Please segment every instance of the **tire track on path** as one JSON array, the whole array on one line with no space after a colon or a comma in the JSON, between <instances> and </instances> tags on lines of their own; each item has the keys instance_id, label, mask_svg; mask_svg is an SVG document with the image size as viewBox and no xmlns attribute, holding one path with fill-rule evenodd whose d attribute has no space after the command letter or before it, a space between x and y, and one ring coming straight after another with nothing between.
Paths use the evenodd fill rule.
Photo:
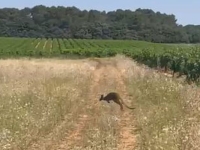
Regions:
<instances>
[{"instance_id":1,"label":"tire track on path","mask_svg":"<svg viewBox=\"0 0 200 150\"><path fill-rule=\"evenodd\" d=\"M101 80L105 79L107 84L104 86L108 86L109 88L109 81L113 84L114 84L116 90L121 96L125 102L125 103L130 104L131 102L132 101L128 100L129 96L126 86L124 83L123 78L123 73L120 68L117 67L117 62L114 60L112 59L107 62L107 64L105 61L103 67L99 69L99 72L96 71L96 76L98 80L97 85L94 86L100 86L99 84L100 76L102 76ZM134 126L133 115L132 110L126 109L125 105L124 108L124 112L119 112L120 120L119 125L118 125L120 130L119 133L117 150L132 150L135 148L136 144L136 138L133 132L135 128ZM107 75L106 77L104 76Z\"/></svg>"},{"instance_id":2,"label":"tire track on path","mask_svg":"<svg viewBox=\"0 0 200 150\"><path fill-rule=\"evenodd\" d=\"M102 71L100 72L96 72L96 78L98 75L98 81L100 78L99 76L102 76L101 80L105 79L106 83L104 86L110 87L110 84L113 84L114 87L113 87L121 96L128 105L132 101L128 100L129 95L127 91L126 85L124 83L123 78L123 74L120 68L117 67L117 62L114 60L112 59L104 63L103 68L99 69ZM133 132L135 128L134 127L133 115L132 110L126 109L125 105L124 108L124 112L121 112L116 109L118 112L114 112L118 114L119 112L120 120L118 126L120 130L119 131L118 144L117 149L120 150L132 150L135 148L136 142L136 138ZM107 92L108 89L104 91ZM105 89L107 88L105 87L104 87ZM107 75L106 77L104 76ZM98 87L101 88L103 87ZM117 104L116 107L117 109Z\"/></svg>"},{"instance_id":3,"label":"tire track on path","mask_svg":"<svg viewBox=\"0 0 200 150\"><path fill-rule=\"evenodd\" d=\"M88 113L83 114L85 115L81 115L75 128L76 129L72 131L68 134L69 136L65 138L63 142L59 144L59 148L56 149L60 150L70 150L77 146L81 143L82 139L82 133L87 124L91 119L92 116L88 115ZM102 73L103 75L104 70L102 64L101 65L99 61L95 68L93 72L92 73L91 80L91 85L89 89L88 96L87 100L89 101L88 104L88 106L84 109L88 110L93 108L91 107L98 107L97 109L99 108L98 99L97 95L99 95L97 87L98 88L99 86Z\"/></svg>"},{"instance_id":4,"label":"tire track on path","mask_svg":"<svg viewBox=\"0 0 200 150\"><path fill-rule=\"evenodd\" d=\"M120 136L117 138L119 138L118 145L117 149L122 150L132 150L135 148L136 138L132 132L134 131L134 126L132 118L133 117L132 110L126 109L125 109L121 116L120 123L119 122ZM123 76L121 70L122 69L117 68L117 64L115 64L112 69L114 72L117 85L117 90L121 96L124 101L129 105L131 103L129 99L128 101L129 94L128 94L126 86L123 81Z\"/></svg>"}]
</instances>

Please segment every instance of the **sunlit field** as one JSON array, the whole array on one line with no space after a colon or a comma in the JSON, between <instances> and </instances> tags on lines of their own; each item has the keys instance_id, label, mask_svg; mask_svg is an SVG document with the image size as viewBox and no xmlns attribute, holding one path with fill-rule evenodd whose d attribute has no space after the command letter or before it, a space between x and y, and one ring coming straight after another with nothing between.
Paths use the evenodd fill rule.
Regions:
<instances>
[{"instance_id":1,"label":"sunlit field","mask_svg":"<svg viewBox=\"0 0 200 150\"><path fill-rule=\"evenodd\" d=\"M200 106L199 99L200 96L198 87L192 87L174 79L163 75L143 66L137 64L133 61L125 57L117 56L112 58L102 59L65 60L51 59L14 59L0 60L0 117L0 146L2 150L13 149L80 149L136 149L140 150L145 149L170 149L174 150L183 149L198 149L199 145L199 110ZM136 109L132 110L125 108L124 112L120 112L120 106L114 103L99 102L100 94L105 94L112 91L117 91L128 105L136 107Z\"/></svg>"}]
</instances>

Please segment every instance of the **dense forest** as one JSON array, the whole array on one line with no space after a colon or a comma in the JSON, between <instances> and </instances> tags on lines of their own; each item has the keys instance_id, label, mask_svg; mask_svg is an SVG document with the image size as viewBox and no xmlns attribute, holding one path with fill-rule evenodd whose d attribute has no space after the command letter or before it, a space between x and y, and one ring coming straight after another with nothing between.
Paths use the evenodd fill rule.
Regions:
<instances>
[{"instance_id":1,"label":"dense forest","mask_svg":"<svg viewBox=\"0 0 200 150\"><path fill-rule=\"evenodd\" d=\"M190 25L183 26L176 23L176 17L172 14L169 15L164 13L156 12L150 9L141 9L139 8L134 11L128 10L123 10L119 9L115 11L105 12L106 11L88 10L81 10L75 7L60 7L62 6L54 7L48 7L41 5L39 5L32 8L17 9L15 8L4 8L0 9L0 36L5 37L33 37L38 38L42 37L49 38L64 38L87 39L129 39L142 40L161 43L195 43L200 42L200 26Z\"/></svg>"}]
</instances>

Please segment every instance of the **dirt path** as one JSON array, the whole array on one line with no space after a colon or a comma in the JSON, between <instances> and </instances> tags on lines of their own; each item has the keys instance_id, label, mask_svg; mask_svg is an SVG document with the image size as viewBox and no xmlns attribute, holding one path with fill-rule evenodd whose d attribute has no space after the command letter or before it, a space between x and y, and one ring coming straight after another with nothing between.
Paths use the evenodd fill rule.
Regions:
<instances>
[{"instance_id":1,"label":"dirt path","mask_svg":"<svg viewBox=\"0 0 200 150\"><path fill-rule=\"evenodd\" d=\"M111 61L103 63L100 69L96 70L94 74L94 77L96 80L97 81L94 87L100 85L101 85L100 80L107 80L106 82L111 81L113 78L116 89L116 90L121 96L125 101L128 105L130 102L129 97L127 91L126 86L123 81L123 77L120 68L117 68L117 64L111 60ZM117 149L122 150L133 150L135 146L135 139L136 139L133 133L134 127L133 123L131 119L133 115L133 113L125 108L125 110L122 114L120 120L119 126L120 132L120 136L118 141L118 145ZM97 89L93 88L95 92L95 90ZM98 88L100 89L101 88L102 90L102 87ZM106 92L110 92L112 91L108 91ZM100 78L101 75L101 79Z\"/></svg>"},{"instance_id":2,"label":"dirt path","mask_svg":"<svg viewBox=\"0 0 200 150\"><path fill-rule=\"evenodd\" d=\"M134 133L131 132L134 130L133 123L133 111L128 109L124 105L124 112L121 112L119 105L115 104L110 104L98 102L101 94L106 94L114 90L119 93L119 94L129 106L128 95L126 90L126 86L123 81L123 77L122 73L119 68L117 68L116 62L112 60L106 60L100 59L102 60L97 60L89 61L90 64L95 67L91 75L91 84L88 90L87 103L88 104L85 109L86 111L82 114L80 114L76 122L74 129L67 133L65 137L59 142L55 143L49 143L48 149L55 150L71 150L75 149L80 146L81 148L84 140L84 134L88 128L87 127L94 119L101 115L102 111L106 111L113 114L113 115L118 116L119 121L117 123L118 133L119 137L117 137L117 150L133 150L135 145L135 138ZM93 114L87 113L92 109ZM103 104L107 106L106 108L102 106ZM97 65L92 65L95 63Z\"/></svg>"},{"instance_id":3,"label":"dirt path","mask_svg":"<svg viewBox=\"0 0 200 150\"><path fill-rule=\"evenodd\" d=\"M92 77L92 83L89 90L89 99L87 100L91 100L91 105L88 107L95 107L98 115L99 108L101 103L99 103L98 99L101 93L111 92L106 88L107 84L112 84L116 86L116 91L122 96L126 103L130 104L130 101L128 101L128 94L126 89L126 85L124 84L122 76L122 72L116 67L116 63L114 61L114 64L111 60L107 62L104 61L100 62L99 60L97 66L93 72ZM132 132L134 128L131 120L132 116L131 112L132 111L125 109L123 113L121 113L119 127L120 131L120 135L118 138L118 145L117 149L122 150L120 149L127 150L133 150L135 145L135 137ZM83 130L87 122L87 119L83 119L77 126L77 130L72 134L70 136L68 139L68 143L73 143L76 144L73 142L79 143L78 139L80 139L82 130ZM88 115L86 118L89 117ZM69 148L69 144L68 145Z\"/></svg>"},{"instance_id":4,"label":"dirt path","mask_svg":"<svg viewBox=\"0 0 200 150\"><path fill-rule=\"evenodd\" d=\"M89 121L91 120L91 116L90 116L87 114L81 114L77 122L77 124L74 130L73 130L67 135L70 135L63 140L62 141L57 148L59 150L71 150L73 149L81 143L82 139L82 133L84 129L88 122ZM89 89L88 96L88 104L91 104L85 109L91 109L91 107L99 107L99 104L97 100L100 97L97 97L99 94L97 89L100 83L101 75L102 75L104 70L99 62L97 62L95 69L92 74L91 79L92 80L91 85Z\"/></svg>"},{"instance_id":5,"label":"dirt path","mask_svg":"<svg viewBox=\"0 0 200 150\"><path fill-rule=\"evenodd\" d=\"M120 150L133 150L135 146L135 140L136 138L133 133L134 127L134 125L132 119L133 115L133 111L131 110L126 109L125 105L124 107L124 112L121 113L120 118L119 127L120 131L120 135L118 138L118 144L117 149ZM103 70L101 75L103 75L102 78L106 77L107 81L109 81L113 80L112 84L115 84L116 88L116 90L127 104L131 107L130 102L128 94L129 95L127 91L126 86L123 81L123 74L121 70L123 68L117 68L117 62L113 62L112 60L110 61L109 61L107 65L103 65L105 66L101 69ZM107 73L107 76L105 76L105 73ZM109 91L107 92L112 92L110 91Z\"/></svg>"},{"instance_id":6,"label":"dirt path","mask_svg":"<svg viewBox=\"0 0 200 150\"><path fill-rule=\"evenodd\" d=\"M119 125L121 129L120 133L118 149L121 150L121 149L128 150L133 150L135 146L135 139L136 139L133 133L132 133L134 129L134 126L131 120L131 119L133 115L132 113L131 115L131 111L127 110L125 110L125 111L121 117L121 120ZM126 87L123 81L122 74L122 72L118 69L115 68L116 75L116 79L118 86L118 90L125 101L125 103L127 103L130 107L130 102Z\"/></svg>"}]
</instances>

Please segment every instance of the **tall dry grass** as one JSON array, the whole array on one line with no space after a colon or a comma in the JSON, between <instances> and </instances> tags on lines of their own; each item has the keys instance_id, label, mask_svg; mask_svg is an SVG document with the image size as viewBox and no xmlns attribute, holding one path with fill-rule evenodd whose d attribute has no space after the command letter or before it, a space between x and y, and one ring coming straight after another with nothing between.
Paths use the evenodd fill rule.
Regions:
<instances>
[{"instance_id":1,"label":"tall dry grass","mask_svg":"<svg viewBox=\"0 0 200 150\"><path fill-rule=\"evenodd\" d=\"M136 129L134 133L138 135L137 141L138 143L136 149L141 150L157 150L198 150L200 146L200 90L198 87L190 86L179 80L164 76L163 74L159 74L152 70L148 68L138 64L128 59L123 60L124 58L119 56L120 60L125 62L119 64L123 69L126 84L127 84L132 101L132 105L135 105L136 109L134 112Z\"/></svg>"},{"instance_id":2,"label":"tall dry grass","mask_svg":"<svg viewBox=\"0 0 200 150\"><path fill-rule=\"evenodd\" d=\"M53 60L0 60L0 149L4 150L13 148L14 149L27 149L34 143L45 141L47 135L54 131L54 135L50 137L55 139L60 137L63 130L67 128L68 130L74 126L79 114L85 109L82 107L87 101L83 100L87 97L86 92L88 88L90 76L89 70L93 69L86 63L80 62ZM65 123L59 131L55 130L62 123L65 119Z\"/></svg>"},{"instance_id":3,"label":"tall dry grass","mask_svg":"<svg viewBox=\"0 0 200 150\"><path fill-rule=\"evenodd\" d=\"M118 143L120 114L118 105L113 104L101 103L98 105L90 103L98 98L99 91L108 92L118 87L116 81L108 74L98 81L103 85L96 84L96 91L93 96L87 94L92 94L89 90L91 87L92 78L91 74L94 69L95 62L86 60L66 60L44 59L21 60L0 60L0 149L4 150L11 149L51 149L51 144L58 144L60 140L73 131L77 130L78 117L84 114L90 116L81 132L82 136L80 141L74 144L74 149L116 149ZM114 64L113 67L117 67L126 85L132 104L130 105L136 107L131 116L134 123L133 134L137 135L137 150L154 150L158 149L171 150L198 150L200 146L200 92L199 88L186 85L180 81L161 75L150 69L139 65L131 60L119 55L114 58L106 60L106 64Z\"/></svg>"}]
</instances>

